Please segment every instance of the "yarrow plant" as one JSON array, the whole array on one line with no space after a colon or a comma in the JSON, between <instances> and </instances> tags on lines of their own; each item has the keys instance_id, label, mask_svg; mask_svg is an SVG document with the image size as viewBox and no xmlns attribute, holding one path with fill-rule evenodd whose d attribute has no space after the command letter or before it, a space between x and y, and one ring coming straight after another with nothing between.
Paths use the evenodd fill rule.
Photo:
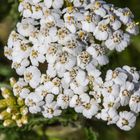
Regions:
<instances>
[{"instance_id":1,"label":"yarrow plant","mask_svg":"<svg viewBox=\"0 0 140 140\"><path fill-rule=\"evenodd\" d=\"M73 108L75 112L80 113L85 117L89 119L96 118L107 122L108 125L112 124L116 124L120 129L128 131L134 127L140 110L140 89L139 85L140 79L140 73L134 67L124 66L121 68L119 67L114 70L108 70L105 79L102 78L102 74L101 67L109 63L109 54L114 51L120 52L124 50L130 43L131 36L136 35L139 33L138 24L134 20L134 16L128 8L119 8L102 0L38 0L21 0L19 4L19 11L23 18L18 22L15 30L11 32L8 41L7 46L5 46L5 56L12 61L12 68L14 68L19 76L19 80L13 85L13 94L23 100L28 109L31 114L41 114L46 118L52 118L61 115L63 111L69 108Z\"/></svg>"}]
</instances>

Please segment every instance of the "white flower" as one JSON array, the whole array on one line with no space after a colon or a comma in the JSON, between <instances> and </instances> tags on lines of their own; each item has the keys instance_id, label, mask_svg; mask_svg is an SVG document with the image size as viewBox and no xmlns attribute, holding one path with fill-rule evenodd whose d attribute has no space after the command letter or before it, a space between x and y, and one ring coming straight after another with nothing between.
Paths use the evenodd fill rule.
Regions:
<instances>
[{"instance_id":1,"label":"white flower","mask_svg":"<svg viewBox=\"0 0 140 140\"><path fill-rule=\"evenodd\" d=\"M108 25L108 21L107 20L103 20L99 22L97 27L96 27L94 32L93 33L96 39L100 40L101 41L107 40L108 38L111 34L111 30Z\"/></svg>"},{"instance_id":2,"label":"white flower","mask_svg":"<svg viewBox=\"0 0 140 140\"><path fill-rule=\"evenodd\" d=\"M93 17L93 15L88 12L87 12L85 13L84 14L84 20L81 21L82 25L82 29L85 31L90 32L94 32L95 30L95 28L96 26L94 21L92 21L93 19L92 15Z\"/></svg>"},{"instance_id":3,"label":"white flower","mask_svg":"<svg viewBox=\"0 0 140 140\"><path fill-rule=\"evenodd\" d=\"M29 66L30 63L28 59L24 59L20 62L16 61L18 62L15 61L13 62L11 67L15 69L18 75L23 75L25 70L26 70L27 66Z\"/></svg>"},{"instance_id":4,"label":"white flower","mask_svg":"<svg viewBox=\"0 0 140 140\"><path fill-rule=\"evenodd\" d=\"M20 13L21 12L22 13L24 17L31 17L32 13L31 5L27 0L23 0L25 1L20 2L18 9Z\"/></svg>"},{"instance_id":5,"label":"white flower","mask_svg":"<svg viewBox=\"0 0 140 140\"><path fill-rule=\"evenodd\" d=\"M56 95L60 94L62 89L61 85L61 81L58 77L54 77L56 78L52 79L52 81L49 81L45 83L46 88L47 88L49 93L52 93Z\"/></svg>"},{"instance_id":6,"label":"white flower","mask_svg":"<svg viewBox=\"0 0 140 140\"><path fill-rule=\"evenodd\" d=\"M127 26L126 31L131 34L133 35L137 35L139 32L139 25L138 27L139 23L134 23L136 22L132 21L128 23L127 22Z\"/></svg>"},{"instance_id":7,"label":"white flower","mask_svg":"<svg viewBox=\"0 0 140 140\"><path fill-rule=\"evenodd\" d=\"M121 28L122 24L116 16L112 14L108 14L110 15L107 15L104 17L108 19L105 19L109 22L107 23L111 25L110 26L113 28L111 29L117 30Z\"/></svg>"},{"instance_id":8,"label":"white flower","mask_svg":"<svg viewBox=\"0 0 140 140\"><path fill-rule=\"evenodd\" d=\"M28 96L27 96L25 100L25 104L29 107L29 111L34 114L35 113L41 112L41 107L44 103L44 101L42 101L43 99L40 95L35 92L30 93Z\"/></svg>"},{"instance_id":9,"label":"white flower","mask_svg":"<svg viewBox=\"0 0 140 140\"><path fill-rule=\"evenodd\" d=\"M68 41L67 41L63 48L63 51L65 51L72 55L76 56L81 52L83 48L83 44L77 40L76 39L72 39ZM76 37L75 36L75 38L76 38Z\"/></svg>"},{"instance_id":10,"label":"white flower","mask_svg":"<svg viewBox=\"0 0 140 140\"><path fill-rule=\"evenodd\" d=\"M76 31L76 25L75 21L74 16L75 15L67 13L65 14L64 14L65 28L66 26L67 30L68 28L71 33L75 33Z\"/></svg>"},{"instance_id":11,"label":"white flower","mask_svg":"<svg viewBox=\"0 0 140 140\"><path fill-rule=\"evenodd\" d=\"M122 9L120 8L114 11L117 16L119 16L120 20L125 24L127 24L131 19L132 18L134 17L132 13L129 8L126 8Z\"/></svg>"},{"instance_id":12,"label":"white flower","mask_svg":"<svg viewBox=\"0 0 140 140\"><path fill-rule=\"evenodd\" d=\"M74 7L83 7L87 4L87 0L71 0L71 2L73 2Z\"/></svg>"},{"instance_id":13,"label":"white flower","mask_svg":"<svg viewBox=\"0 0 140 140\"><path fill-rule=\"evenodd\" d=\"M129 104L130 97L132 93L132 91L134 88L134 84L130 82L126 81L122 86L121 84L120 91L120 96L119 94L121 106L125 106Z\"/></svg>"},{"instance_id":14,"label":"white flower","mask_svg":"<svg viewBox=\"0 0 140 140\"><path fill-rule=\"evenodd\" d=\"M99 45L100 44L92 44L91 46L87 48L87 52L91 55L92 55L93 58L97 60L100 65L105 65L109 62L108 58L105 54L105 48L104 47Z\"/></svg>"},{"instance_id":15,"label":"white flower","mask_svg":"<svg viewBox=\"0 0 140 140\"><path fill-rule=\"evenodd\" d=\"M4 48L4 55L10 60L12 60L12 56L13 48L10 48L6 46Z\"/></svg>"},{"instance_id":16,"label":"white flower","mask_svg":"<svg viewBox=\"0 0 140 140\"><path fill-rule=\"evenodd\" d=\"M102 1L92 1L92 3L87 6L86 9L88 9L93 10L95 14L100 15L102 17L104 17L106 15L106 11L104 7L103 8L103 4L106 2Z\"/></svg>"},{"instance_id":17,"label":"white flower","mask_svg":"<svg viewBox=\"0 0 140 140\"><path fill-rule=\"evenodd\" d=\"M39 69L38 68L34 66L31 66L27 68L24 73L24 78L27 83L29 83L29 85L33 88L35 88L39 85L41 77L41 73Z\"/></svg>"},{"instance_id":18,"label":"white flower","mask_svg":"<svg viewBox=\"0 0 140 140\"><path fill-rule=\"evenodd\" d=\"M26 37L28 37L29 36L31 32L33 32L35 28L34 25L38 24L37 23L37 22L30 18L24 18L26 19L22 19L21 23L17 23L17 31L22 35Z\"/></svg>"},{"instance_id":19,"label":"white flower","mask_svg":"<svg viewBox=\"0 0 140 140\"><path fill-rule=\"evenodd\" d=\"M90 99L90 97L85 93L78 95L74 95L70 101L70 107L74 108L77 113L82 113L84 109L83 103L84 104L85 103L89 103Z\"/></svg>"},{"instance_id":20,"label":"white flower","mask_svg":"<svg viewBox=\"0 0 140 140\"><path fill-rule=\"evenodd\" d=\"M82 51L79 55L78 57L77 55L77 64L80 68L85 69L87 65L91 62L91 55L86 51Z\"/></svg>"},{"instance_id":21,"label":"white flower","mask_svg":"<svg viewBox=\"0 0 140 140\"><path fill-rule=\"evenodd\" d=\"M136 116L131 112L123 111L125 112L120 112L119 115L119 120L117 122L117 126L121 129L127 131L131 130L135 125L136 121Z\"/></svg>"},{"instance_id":22,"label":"white flower","mask_svg":"<svg viewBox=\"0 0 140 140\"><path fill-rule=\"evenodd\" d=\"M44 2L48 9L49 8L54 7L52 8L57 9L63 8L62 7L64 3L64 0L51 0L47 1L49 0L44 0Z\"/></svg>"},{"instance_id":23,"label":"white flower","mask_svg":"<svg viewBox=\"0 0 140 140\"><path fill-rule=\"evenodd\" d=\"M110 95L115 97L116 99L119 95L120 91L120 86L118 84L114 84L112 81L108 81L103 84L103 89L102 93L104 97L106 97L110 96Z\"/></svg>"},{"instance_id":24,"label":"white flower","mask_svg":"<svg viewBox=\"0 0 140 140\"><path fill-rule=\"evenodd\" d=\"M113 70L115 71L109 70L108 69L106 76L106 81L110 81L111 80L115 83L121 85L124 83L125 83L125 82L127 78L127 74L118 70Z\"/></svg>"},{"instance_id":25,"label":"white flower","mask_svg":"<svg viewBox=\"0 0 140 140\"><path fill-rule=\"evenodd\" d=\"M39 62L42 63L46 62L45 61L45 53L43 49L41 48L44 46L39 46L37 43L37 45L32 47L30 55L30 58L32 65L37 66L39 65Z\"/></svg>"},{"instance_id":26,"label":"white flower","mask_svg":"<svg viewBox=\"0 0 140 140\"><path fill-rule=\"evenodd\" d=\"M48 67L46 72L48 76L52 78L56 77L57 73L55 68L54 65L48 64Z\"/></svg>"},{"instance_id":27,"label":"white flower","mask_svg":"<svg viewBox=\"0 0 140 140\"><path fill-rule=\"evenodd\" d=\"M119 116L116 110L114 109L103 109L100 114L100 118L105 121L107 121L108 126L109 125L112 124L116 124L117 120L118 122Z\"/></svg>"},{"instance_id":28,"label":"white flower","mask_svg":"<svg viewBox=\"0 0 140 140\"><path fill-rule=\"evenodd\" d=\"M68 54L67 52L63 52L59 54L55 65L55 70L56 68L57 74L60 76L58 77L62 77L64 74L66 70L70 70L71 69L75 66L76 62L76 57L73 56Z\"/></svg>"},{"instance_id":29,"label":"white flower","mask_svg":"<svg viewBox=\"0 0 140 140\"><path fill-rule=\"evenodd\" d=\"M139 72L135 70L137 69L134 67L130 67L125 65L124 67L123 65L123 69L127 71L130 75L131 76L133 77L130 77L132 81L137 82L139 81L140 75L139 77Z\"/></svg>"},{"instance_id":30,"label":"white flower","mask_svg":"<svg viewBox=\"0 0 140 140\"><path fill-rule=\"evenodd\" d=\"M45 98L49 92L47 87L44 83L43 85L39 85L35 90L35 92L41 96L43 98Z\"/></svg>"},{"instance_id":31,"label":"white flower","mask_svg":"<svg viewBox=\"0 0 140 140\"><path fill-rule=\"evenodd\" d=\"M131 96L129 104L130 109L135 112L138 113L140 112L140 91L135 92L132 96Z\"/></svg>"},{"instance_id":32,"label":"white flower","mask_svg":"<svg viewBox=\"0 0 140 140\"><path fill-rule=\"evenodd\" d=\"M13 88L13 92L15 96L20 96L22 98L26 98L27 96L30 92L29 88L28 90L28 84L24 81L25 80L21 78L14 84Z\"/></svg>"},{"instance_id":33,"label":"white flower","mask_svg":"<svg viewBox=\"0 0 140 140\"><path fill-rule=\"evenodd\" d=\"M37 5L32 6L32 10L33 14L32 12L32 18L37 19L41 19L43 17L43 13L42 9L44 5L39 4L35 4Z\"/></svg>"},{"instance_id":34,"label":"white flower","mask_svg":"<svg viewBox=\"0 0 140 140\"><path fill-rule=\"evenodd\" d=\"M64 90L64 93L63 94L59 94L57 98L57 105L61 107L63 109L64 109L68 108L69 104L69 102L73 96L74 94L72 90L68 89Z\"/></svg>"},{"instance_id":35,"label":"white flower","mask_svg":"<svg viewBox=\"0 0 140 140\"><path fill-rule=\"evenodd\" d=\"M84 108L83 111L83 116L84 116L89 119L90 119L95 115L96 115L99 109L99 105L96 101L91 99L90 102L86 103L83 103Z\"/></svg>"},{"instance_id":36,"label":"white flower","mask_svg":"<svg viewBox=\"0 0 140 140\"><path fill-rule=\"evenodd\" d=\"M55 95L49 94L48 94L45 100L46 103L43 107L44 111L43 109L42 113L45 118L49 118L50 119L56 116L59 116L61 113L62 112L59 108L56 102L54 100L53 102L54 96Z\"/></svg>"},{"instance_id":37,"label":"white flower","mask_svg":"<svg viewBox=\"0 0 140 140\"><path fill-rule=\"evenodd\" d=\"M111 50L115 49L119 52L123 51L129 44L130 40L130 36L128 34L124 33L120 30L116 31L115 31L112 36L109 36L111 37L107 40L106 40L105 44L107 48Z\"/></svg>"},{"instance_id":38,"label":"white flower","mask_svg":"<svg viewBox=\"0 0 140 140\"><path fill-rule=\"evenodd\" d=\"M120 106L120 99L118 98L113 97L115 96L109 95L111 96L104 97L103 100L103 104L104 108L109 109L113 109L111 108L118 109Z\"/></svg>"},{"instance_id":39,"label":"white flower","mask_svg":"<svg viewBox=\"0 0 140 140\"><path fill-rule=\"evenodd\" d=\"M13 48L13 49L12 58L13 56L12 60L16 62L19 62L23 60L23 59L27 59L29 57L31 49L31 46L25 41L21 42L20 40L18 43L17 41L14 47Z\"/></svg>"}]
</instances>

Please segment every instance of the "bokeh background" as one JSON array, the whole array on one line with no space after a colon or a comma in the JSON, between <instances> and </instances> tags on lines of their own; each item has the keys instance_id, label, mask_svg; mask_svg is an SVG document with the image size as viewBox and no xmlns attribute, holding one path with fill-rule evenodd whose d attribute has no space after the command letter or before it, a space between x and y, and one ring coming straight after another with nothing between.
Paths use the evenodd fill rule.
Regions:
<instances>
[{"instance_id":1,"label":"bokeh background","mask_svg":"<svg viewBox=\"0 0 140 140\"><path fill-rule=\"evenodd\" d=\"M140 117L138 120L135 128L129 132L125 132L121 131L114 126L106 126L106 124L102 122L86 120L80 117L80 122L72 123L74 122L68 123L69 118L76 117L68 112L66 119L60 121L56 120L50 121L44 120L41 118L35 119L34 117L30 123L30 126L22 128L4 128L0 123L0 140L140 140ZM0 87L5 86L9 83L8 79L13 76L17 77L14 70L10 69L11 62L6 59L3 54L3 48L6 44L9 33L14 29L17 22L20 18L20 14L19 14L17 9L18 5L18 0L0 0ZM137 36L132 38L131 44L126 50L121 53L113 53L110 57L110 64L104 67L103 70L104 72L111 67L112 69L119 66L128 65L137 67L140 71L140 35ZM105 0L114 4L119 7L129 7L135 15L135 20L140 22L140 0Z\"/></svg>"}]
</instances>

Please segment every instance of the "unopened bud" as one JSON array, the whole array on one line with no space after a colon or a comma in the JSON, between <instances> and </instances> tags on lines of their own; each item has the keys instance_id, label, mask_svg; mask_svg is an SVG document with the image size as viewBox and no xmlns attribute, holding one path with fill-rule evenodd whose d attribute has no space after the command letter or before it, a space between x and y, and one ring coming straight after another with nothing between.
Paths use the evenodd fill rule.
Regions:
<instances>
[{"instance_id":1,"label":"unopened bud","mask_svg":"<svg viewBox=\"0 0 140 140\"><path fill-rule=\"evenodd\" d=\"M28 123L28 119L27 114L26 116L22 116L21 120L23 124L27 124Z\"/></svg>"},{"instance_id":2,"label":"unopened bud","mask_svg":"<svg viewBox=\"0 0 140 140\"><path fill-rule=\"evenodd\" d=\"M20 108L20 113L23 115L27 115L28 111L28 108L24 106Z\"/></svg>"},{"instance_id":3,"label":"unopened bud","mask_svg":"<svg viewBox=\"0 0 140 140\"><path fill-rule=\"evenodd\" d=\"M10 90L8 88L2 87L1 89L3 98L7 99L8 98L12 96L12 94Z\"/></svg>"},{"instance_id":4,"label":"unopened bud","mask_svg":"<svg viewBox=\"0 0 140 140\"><path fill-rule=\"evenodd\" d=\"M15 124L16 123L12 120L8 119L4 121L3 124L6 128L7 127Z\"/></svg>"},{"instance_id":5,"label":"unopened bud","mask_svg":"<svg viewBox=\"0 0 140 140\"><path fill-rule=\"evenodd\" d=\"M13 78L10 78L10 84L12 88L14 86L16 82L15 78L11 77Z\"/></svg>"},{"instance_id":6,"label":"unopened bud","mask_svg":"<svg viewBox=\"0 0 140 140\"><path fill-rule=\"evenodd\" d=\"M3 110L0 114L0 120L5 120L10 118L11 116L11 114L4 110L4 112Z\"/></svg>"},{"instance_id":7,"label":"unopened bud","mask_svg":"<svg viewBox=\"0 0 140 140\"><path fill-rule=\"evenodd\" d=\"M23 106L25 104L23 99L19 97L17 100L17 102L19 106Z\"/></svg>"}]
</instances>

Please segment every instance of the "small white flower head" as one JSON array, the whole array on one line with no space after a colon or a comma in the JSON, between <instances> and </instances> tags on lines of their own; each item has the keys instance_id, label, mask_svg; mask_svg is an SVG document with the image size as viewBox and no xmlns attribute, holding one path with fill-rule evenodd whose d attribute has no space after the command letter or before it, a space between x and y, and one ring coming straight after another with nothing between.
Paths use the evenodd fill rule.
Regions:
<instances>
[{"instance_id":1,"label":"small white flower head","mask_svg":"<svg viewBox=\"0 0 140 140\"><path fill-rule=\"evenodd\" d=\"M27 67L27 65L28 67L30 63L28 59L24 59L20 62L16 61L18 62L15 61L13 62L11 67L15 69L18 75L23 75Z\"/></svg>"},{"instance_id":2,"label":"small white flower head","mask_svg":"<svg viewBox=\"0 0 140 140\"><path fill-rule=\"evenodd\" d=\"M42 63L46 62L45 61L45 53L43 49L42 50L42 46L41 46L35 45L37 46L33 46L31 50L30 56L30 60L32 64L32 65L37 66L39 65L39 62Z\"/></svg>"},{"instance_id":3,"label":"small white flower head","mask_svg":"<svg viewBox=\"0 0 140 140\"><path fill-rule=\"evenodd\" d=\"M57 9L63 8L62 7L64 3L64 0L51 0L47 1L49 0L44 0L45 6L48 8L54 7L52 8Z\"/></svg>"},{"instance_id":4,"label":"small white flower head","mask_svg":"<svg viewBox=\"0 0 140 140\"><path fill-rule=\"evenodd\" d=\"M35 66L31 66L29 67L28 67L24 73L24 78L27 83L29 83L29 84L32 88L36 88L39 84L41 79L41 74L40 70L36 67Z\"/></svg>"},{"instance_id":5,"label":"small white flower head","mask_svg":"<svg viewBox=\"0 0 140 140\"><path fill-rule=\"evenodd\" d=\"M57 102L58 106L59 106L63 109L67 109L69 105L69 103L74 94L72 90L68 89L64 90L64 93L63 94L59 94L57 98Z\"/></svg>"},{"instance_id":6,"label":"small white flower head","mask_svg":"<svg viewBox=\"0 0 140 140\"><path fill-rule=\"evenodd\" d=\"M111 37L111 30L109 26L108 25L108 21L107 20L103 20L99 22L97 27L96 27L94 32L93 33L96 39L101 40L99 41L103 41L107 40L110 35Z\"/></svg>"},{"instance_id":7,"label":"small white flower head","mask_svg":"<svg viewBox=\"0 0 140 140\"><path fill-rule=\"evenodd\" d=\"M12 55L13 49L6 46L4 48L4 55L10 60L12 60Z\"/></svg>"},{"instance_id":8,"label":"small white flower head","mask_svg":"<svg viewBox=\"0 0 140 140\"><path fill-rule=\"evenodd\" d=\"M28 96L27 96L25 100L25 104L29 107L29 111L34 114L35 113L41 112L41 107L44 103L42 96L41 96L35 92L30 93Z\"/></svg>"},{"instance_id":9,"label":"small white flower head","mask_svg":"<svg viewBox=\"0 0 140 140\"><path fill-rule=\"evenodd\" d=\"M138 82L140 77L139 74L139 73L136 69L135 67L125 66L123 66L123 68L127 73L128 71L129 77L129 79L134 82Z\"/></svg>"},{"instance_id":10,"label":"small white flower head","mask_svg":"<svg viewBox=\"0 0 140 140\"><path fill-rule=\"evenodd\" d=\"M32 18L35 19L41 19L43 16L43 11L42 10L44 5L42 4L36 4L32 6Z\"/></svg>"},{"instance_id":11,"label":"small white flower head","mask_svg":"<svg viewBox=\"0 0 140 140\"><path fill-rule=\"evenodd\" d=\"M111 95L107 97L104 97L103 102L103 104L104 108L109 109L113 109L111 108L118 109L120 106L120 99L119 98L115 98L115 97Z\"/></svg>"},{"instance_id":12,"label":"small white flower head","mask_svg":"<svg viewBox=\"0 0 140 140\"><path fill-rule=\"evenodd\" d=\"M113 50L114 49L118 51L119 52L123 51L129 44L130 40L130 36L128 34L124 33L120 30L116 31L115 31L112 36L110 36L108 40L106 40L105 44L108 49Z\"/></svg>"},{"instance_id":13,"label":"small white flower head","mask_svg":"<svg viewBox=\"0 0 140 140\"><path fill-rule=\"evenodd\" d=\"M25 1L20 2L18 9L20 13L21 12L24 18L25 17L28 18L26 17L31 17L32 15L32 9L31 5L28 0L23 0Z\"/></svg>"},{"instance_id":14,"label":"small white flower head","mask_svg":"<svg viewBox=\"0 0 140 140\"><path fill-rule=\"evenodd\" d=\"M76 62L76 57L73 56L68 54L67 52L63 52L59 54L55 65L55 68L59 76L62 77L66 70L70 70L71 69L75 66Z\"/></svg>"},{"instance_id":15,"label":"small white flower head","mask_svg":"<svg viewBox=\"0 0 140 140\"><path fill-rule=\"evenodd\" d=\"M42 113L45 118L49 118L50 119L56 116L59 116L61 113L62 112L59 108L56 102L52 100L54 100L54 95L50 94L48 94L45 99L46 104L43 106L44 111L43 109Z\"/></svg>"},{"instance_id":16,"label":"small white flower head","mask_svg":"<svg viewBox=\"0 0 140 140\"><path fill-rule=\"evenodd\" d=\"M130 99L129 106L131 110L132 111L138 113L140 112L140 91L138 91L136 92L132 95Z\"/></svg>"},{"instance_id":17,"label":"small white flower head","mask_svg":"<svg viewBox=\"0 0 140 140\"><path fill-rule=\"evenodd\" d=\"M85 69L87 65L91 62L91 55L86 51L82 51L78 57L77 58L77 64L80 68Z\"/></svg>"},{"instance_id":18,"label":"small white flower head","mask_svg":"<svg viewBox=\"0 0 140 140\"><path fill-rule=\"evenodd\" d=\"M104 3L105 5L105 2L103 1L92 1L91 4L89 4L86 8L86 9L90 9L92 11L96 14L102 17L104 17L106 14L106 10L103 6Z\"/></svg>"},{"instance_id":19,"label":"small white flower head","mask_svg":"<svg viewBox=\"0 0 140 140\"><path fill-rule=\"evenodd\" d=\"M93 20L93 15L88 12L84 13L84 20L81 21L82 25L82 30L89 32L94 32L95 30L96 25L94 21Z\"/></svg>"},{"instance_id":20,"label":"small white flower head","mask_svg":"<svg viewBox=\"0 0 140 140\"><path fill-rule=\"evenodd\" d=\"M34 31L35 30L35 26L33 26L37 24L37 22L30 18L25 19L27 18L23 19L22 19L21 23L17 23L17 31L22 35L26 37L29 37L30 33Z\"/></svg>"},{"instance_id":21,"label":"small white flower head","mask_svg":"<svg viewBox=\"0 0 140 140\"><path fill-rule=\"evenodd\" d=\"M109 14L108 16L107 14L105 18L108 18L106 20L109 22L107 23L111 25L109 26L111 26L113 30L117 30L121 28L122 24L117 17L118 16L116 16L113 14Z\"/></svg>"},{"instance_id":22,"label":"small white flower head","mask_svg":"<svg viewBox=\"0 0 140 140\"><path fill-rule=\"evenodd\" d=\"M113 71L112 70L108 70L106 75L106 79L104 80L109 81L110 81L110 80L117 84L121 85L126 82L127 78L128 77L126 73L118 70L117 69Z\"/></svg>"},{"instance_id":23,"label":"small white flower head","mask_svg":"<svg viewBox=\"0 0 140 140\"><path fill-rule=\"evenodd\" d=\"M106 97L110 96L110 95L115 97L115 98L119 96L120 90L120 86L118 84L114 84L112 81L108 81L103 84L103 89L102 93L104 97Z\"/></svg>"},{"instance_id":24,"label":"small white flower head","mask_svg":"<svg viewBox=\"0 0 140 140\"><path fill-rule=\"evenodd\" d=\"M119 115L119 119L116 124L117 124L118 127L123 130L128 131L132 129L135 125L136 121L136 115L135 117L134 113L126 111L122 111L124 112L120 112Z\"/></svg>"},{"instance_id":25,"label":"small white flower head","mask_svg":"<svg viewBox=\"0 0 140 140\"><path fill-rule=\"evenodd\" d=\"M122 9L120 8L114 11L117 16L119 16L119 19L125 24L127 24L130 20L131 22L131 20L134 16L130 10L131 9L127 8Z\"/></svg>"},{"instance_id":26,"label":"small white flower head","mask_svg":"<svg viewBox=\"0 0 140 140\"><path fill-rule=\"evenodd\" d=\"M84 116L89 119L90 119L97 114L99 109L99 105L95 100L91 99L89 102L85 103L83 103L84 108L83 111L83 116Z\"/></svg>"},{"instance_id":27,"label":"small white flower head","mask_svg":"<svg viewBox=\"0 0 140 140\"><path fill-rule=\"evenodd\" d=\"M48 90L48 92L53 94L56 95L60 94L62 90L61 83L61 82L60 78L56 77L54 78L50 81L46 82L45 85Z\"/></svg>"},{"instance_id":28,"label":"small white flower head","mask_svg":"<svg viewBox=\"0 0 140 140\"><path fill-rule=\"evenodd\" d=\"M25 79L21 78L14 84L13 88L13 92L15 96L20 96L22 98L26 98L27 96L30 92L29 88L28 90L28 84L23 80Z\"/></svg>"},{"instance_id":29,"label":"small white flower head","mask_svg":"<svg viewBox=\"0 0 140 140\"><path fill-rule=\"evenodd\" d=\"M100 118L105 121L107 121L108 126L109 125L112 124L116 124L117 120L118 122L119 116L116 110L114 109L102 109L100 114Z\"/></svg>"},{"instance_id":30,"label":"small white flower head","mask_svg":"<svg viewBox=\"0 0 140 140\"><path fill-rule=\"evenodd\" d=\"M91 46L87 48L87 52L91 55L92 55L93 59L96 59L98 61L99 65L105 65L109 62L108 58L105 54L105 47L101 46L98 44L92 44Z\"/></svg>"},{"instance_id":31,"label":"small white flower head","mask_svg":"<svg viewBox=\"0 0 140 140\"><path fill-rule=\"evenodd\" d=\"M91 102L90 101L90 97L85 93L78 95L74 95L70 101L70 107L74 108L77 113L82 113L84 109L83 103L84 104Z\"/></svg>"},{"instance_id":32,"label":"small white flower head","mask_svg":"<svg viewBox=\"0 0 140 140\"><path fill-rule=\"evenodd\" d=\"M121 106L125 106L129 104L130 97L134 88L134 84L130 82L126 81L122 86L121 84L120 91L120 96L119 94Z\"/></svg>"},{"instance_id":33,"label":"small white flower head","mask_svg":"<svg viewBox=\"0 0 140 140\"><path fill-rule=\"evenodd\" d=\"M139 25L138 27L139 23L137 21L137 23L133 21L129 21L131 22L127 23L127 26L126 31L131 34L133 35L137 35L139 32Z\"/></svg>"}]
</instances>

